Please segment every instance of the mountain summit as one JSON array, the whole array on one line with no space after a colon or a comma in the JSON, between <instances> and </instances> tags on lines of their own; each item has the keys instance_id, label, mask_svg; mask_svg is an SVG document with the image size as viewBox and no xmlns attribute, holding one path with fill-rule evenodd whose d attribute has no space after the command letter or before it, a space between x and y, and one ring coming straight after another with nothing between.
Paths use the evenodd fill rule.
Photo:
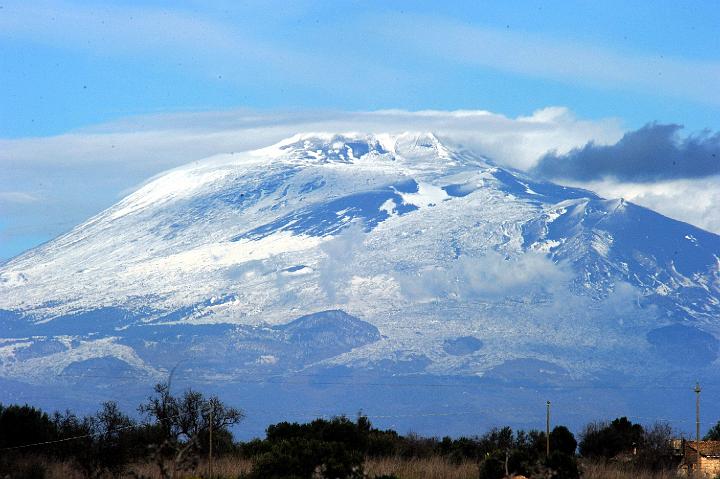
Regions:
<instances>
[{"instance_id":1,"label":"mountain summit","mask_svg":"<svg viewBox=\"0 0 720 479\"><path fill-rule=\"evenodd\" d=\"M522 423L503 395L504 388L557 388L559 395L571 387L615 387L619 384L658 385L667 377L716 380L720 307L720 237L620 199L606 200L588 191L537 180L465 150L446 145L432 134L352 134L301 134L257 151L216 156L161 174L112 207L57 238L0 266L0 371L7 400L40 389L75 392L56 394L69 402L102 396L107 389L120 387L128 397L146 392L139 386L161 379L174 369L179 379L218 388L247 383L245 399L265 403L267 418L289 413L284 401L291 397L312 398L320 408L319 390L335 413L392 409L405 415L431 408L429 415L471 407L478 394L493 397L502 407L479 412L487 423L500 419ZM450 392L411 399L361 387L389 378L387 389L445 384ZM326 391L328 384L354 388L355 397ZM265 382L274 384L275 402L268 402ZM530 399L523 395L516 407L526 406ZM455 430L464 432L461 418Z\"/></svg>"}]
</instances>

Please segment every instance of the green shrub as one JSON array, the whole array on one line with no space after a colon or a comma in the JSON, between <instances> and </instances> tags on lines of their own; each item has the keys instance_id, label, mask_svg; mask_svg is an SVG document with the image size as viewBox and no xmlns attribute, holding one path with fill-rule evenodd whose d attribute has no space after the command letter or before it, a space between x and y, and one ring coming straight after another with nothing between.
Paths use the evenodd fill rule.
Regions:
<instances>
[{"instance_id":1,"label":"green shrub","mask_svg":"<svg viewBox=\"0 0 720 479\"><path fill-rule=\"evenodd\" d=\"M614 419L611 423L592 423L587 425L581 435L580 447L580 452L583 457L600 457L608 459L616 456L619 452L630 451L635 446L639 447L643 444L644 432L642 426L638 424L634 424L625 417Z\"/></svg>"},{"instance_id":2,"label":"green shrub","mask_svg":"<svg viewBox=\"0 0 720 479\"><path fill-rule=\"evenodd\" d=\"M559 451L555 451L546 459L545 464L550 474L543 477L549 477L549 479L579 479L580 474L576 458L572 455Z\"/></svg>"},{"instance_id":3,"label":"green shrub","mask_svg":"<svg viewBox=\"0 0 720 479\"><path fill-rule=\"evenodd\" d=\"M550 443L553 451L559 451L569 455L574 455L577 448L577 442L573 434L564 426L556 426L550 434Z\"/></svg>"},{"instance_id":4,"label":"green shrub","mask_svg":"<svg viewBox=\"0 0 720 479\"><path fill-rule=\"evenodd\" d=\"M332 442L296 437L273 441L270 450L256 458L250 477L258 479L309 479L315 477L338 479L359 479L363 477L363 454L349 449L342 442Z\"/></svg>"},{"instance_id":5,"label":"green shrub","mask_svg":"<svg viewBox=\"0 0 720 479\"><path fill-rule=\"evenodd\" d=\"M479 465L479 472L478 479L502 479L505 475L505 455L500 450L496 450L491 453L487 453Z\"/></svg>"}]
</instances>

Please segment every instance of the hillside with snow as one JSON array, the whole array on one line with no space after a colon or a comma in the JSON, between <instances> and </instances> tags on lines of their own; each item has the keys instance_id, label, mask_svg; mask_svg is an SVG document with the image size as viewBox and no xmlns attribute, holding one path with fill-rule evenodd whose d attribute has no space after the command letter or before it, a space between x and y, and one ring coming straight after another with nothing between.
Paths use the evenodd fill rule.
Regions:
<instances>
[{"instance_id":1,"label":"hillside with snow","mask_svg":"<svg viewBox=\"0 0 720 479\"><path fill-rule=\"evenodd\" d=\"M280 418L322 413L378 411L394 417L427 417L420 426L430 430L458 411L479 415L484 423L501 420L523 425L523 411L549 393L568 400L579 388L613 388L610 401L629 404L620 384L644 389L701 378L712 385L717 379L720 302L720 237L620 199L603 199L589 191L539 181L463 149L446 145L433 135L304 134L256 151L216 156L161 174L109 209L54 240L14 258L0 267L0 375L4 387L0 401L49 396L67 405L122 393L127 400L147 394L147 386L174 373L180 383L214 388L237 398L256 417ZM463 433L467 418L455 416L453 429ZM507 390L518 392L508 404Z\"/></svg>"}]
</instances>

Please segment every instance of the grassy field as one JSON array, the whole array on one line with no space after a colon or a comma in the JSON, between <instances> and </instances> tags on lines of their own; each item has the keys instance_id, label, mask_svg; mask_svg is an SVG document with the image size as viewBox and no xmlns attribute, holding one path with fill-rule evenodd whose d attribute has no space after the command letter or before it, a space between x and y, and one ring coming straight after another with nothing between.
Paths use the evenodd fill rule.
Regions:
<instances>
[{"instance_id":1,"label":"grassy field","mask_svg":"<svg viewBox=\"0 0 720 479\"><path fill-rule=\"evenodd\" d=\"M384 474L394 474L402 479L428 478L445 479L477 479L477 466L473 463L467 463L460 465L451 465L440 458L418 459L405 460L397 458L387 458L385 459L371 459L365 462L365 471L369 478ZM216 462L214 473L223 477L235 478L242 474L250 471L252 464L250 460L234 459L227 458ZM153 478L158 477L156 468L147 466L135 467L136 472ZM207 471L207 467L204 463L194 475ZM193 473L188 476L193 478Z\"/></svg>"},{"instance_id":2,"label":"grassy field","mask_svg":"<svg viewBox=\"0 0 720 479\"><path fill-rule=\"evenodd\" d=\"M449 464L440 458L414 459L387 458L385 459L371 459L365 462L365 472L369 478L384 474L393 474L402 479L430 478L443 479L477 479L477 466L471 462L458 465ZM225 458L215 462L214 472L217 476L234 479L250 471L252 463L249 459ZM82 475L75 471L69 463L57 463L48 466L48 479L83 479ZM132 471L144 477L155 479L161 479L156 466L149 464L143 464L132 467ZM197 470L188 472L184 477L189 478L199 477L207 471L207 464L201 464Z\"/></svg>"},{"instance_id":3,"label":"grassy field","mask_svg":"<svg viewBox=\"0 0 720 479\"><path fill-rule=\"evenodd\" d=\"M646 471L630 469L622 469L612 465L593 463L583 463L582 468L583 472L582 479L677 479L683 476L679 476L673 471L664 471L653 473Z\"/></svg>"},{"instance_id":4,"label":"grassy field","mask_svg":"<svg viewBox=\"0 0 720 479\"><path fill-rule=\"evenodd\" d=\"M473 462L468 462L457 465L451 464L438 457L423 459L408 459L394 458L372 459L367 460L365 464L365 472L369 478L384 474L393 474L401 479L476 479L478 474L477 465ZM632 470L624 470L615 466L595 463L583 463L582 468L583 472L582 479L677 479L676 475L670 472L654 473ZM215 474L220 477L234 479L250 471L252 463L249 459L223 458L215 462ZM73 469L69 463L56 463L47 466L47 479L83 479L82 475ZM133 466L132 471L148 478L155 479L161 479L155 466L147 464ZM189 478L195 478L200 477L207 472L207 464L201 464L197 470L189 472L182 477Z\"/></svg>"},{"instance_id":5,"label":"grassy field","mask_svg":"<svg viewBox=\"0 0 720 479\"><path fill-rule=\"evenodd\" d=\"M373 459L366 461L365 466L365 470L369 477L372 477L385 474L393 474L402 479L407 478L467 479L477 479L478 470L477 465L473 462L469 462L458 465L449 464L440 457L435 457L426 459L406 459L395 458Z\"/></svg>"}]
</instances>

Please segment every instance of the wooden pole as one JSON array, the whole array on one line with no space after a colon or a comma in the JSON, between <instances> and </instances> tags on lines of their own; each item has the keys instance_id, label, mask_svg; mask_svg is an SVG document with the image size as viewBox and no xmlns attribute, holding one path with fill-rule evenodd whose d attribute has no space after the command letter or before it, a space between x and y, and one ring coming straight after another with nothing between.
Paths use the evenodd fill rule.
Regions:
<instances>
[{"instance_id":1,"label":"wooden pole","mask_svg":"<svg viewBox=\"0 0 720 479\"><path fill-rule=\"evenodd\" d=\"M699 477L701 469L700 440L700 396L701 388L698 381L693 391L696 393L696 443L697 461L697 465L696 476Z\"/></svg>"},{"instance_id":2,"label":"wooden pole","mask_svg":"<svg viewBox=\"0 0 720 479\"><path fill-rule=\"evenodd\" d=\"M699 448L700 434L700 397L701 387L697 382L694 390L696 394L696 441Z\"/></svg>"},{"instance_id":3,"label":"wooden pole","mask_svg":"<svg viewBox=\"0 0 720 479\"><path fill-rule=\"evenodd\" d=\"M547 406L546 411L546 456L549 457L550 453L550 409L551 403L548 399L546 406Z\"/></svg>"}]
</instances>

